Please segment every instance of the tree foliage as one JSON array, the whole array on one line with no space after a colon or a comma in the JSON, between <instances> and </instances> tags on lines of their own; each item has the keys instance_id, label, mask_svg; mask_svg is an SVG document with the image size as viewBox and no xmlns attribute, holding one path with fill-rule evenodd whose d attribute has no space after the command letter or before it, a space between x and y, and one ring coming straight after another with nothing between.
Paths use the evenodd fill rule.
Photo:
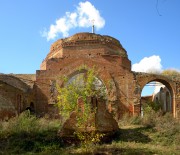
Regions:
<instances>
[{"instance_id":1,"label":"tree foliage","mask_svg":"<svg viewBox=\"0 0 180 155\"><path fill-rule=\"evenodd\" d=\"M163 75L171 77L180 77L180 72L174 69L166 69L168 70L164 70L162 73L162 75Z\"/></svg>"},{"instance_id":2,"label":"tree foliage","mask_svg":"<svg viewBox=\"0 0 180 155\"><path fill-rule=\"evenodd\" d=\"M91 113L90 97L101 97L105 98L106 94L106 89L102 82L97 78L97 74L95 73L95 69L93 68L94 69L89 69L87 72L78 74L70 79L66 78L64 78L65 86L63 87L56 86L58 87L58 106L60 110L60 114L62 115L64 119L66 119L71 115L69 114L73 111L79 112L80 110L81 112L81 117L77 118L77 120L85 121L88 118L90 113ZM82 98L83 102L83 110L84 112L82 113L81 109L78 107L77 102L79 98ZM82 117L83 114L84 116L84 118ZM81 118L86 119L84 120L82 120L83 119Z\"/></svg>"},{"instance_id":3,"label":"tree foliage","mask_svg":"<svg viewBox=\"0 0 180 155\"><path fill-rule=\"evenodd\" d=\"M95 123L96 107L92 107L91 98L92 97L101 98L105 98L106 96L106 88L101 81L97 78L97 74L95 73L95 69L93 68L94 69L89 69L87 72L78 74L73 77L69 79L66 78L64 79L65 85L64 87L58 87L58 108L59 106L61 116L64 118L64 121L69 118L70 114L73 112L77 113L76 114L76 125L77 129L74 133L74 134L81 142L82 146L83 146L87 149L89 146L94 144L99 143L104 134L100 133L97 133L95 129Z\"/></svg>"}]
</instances>

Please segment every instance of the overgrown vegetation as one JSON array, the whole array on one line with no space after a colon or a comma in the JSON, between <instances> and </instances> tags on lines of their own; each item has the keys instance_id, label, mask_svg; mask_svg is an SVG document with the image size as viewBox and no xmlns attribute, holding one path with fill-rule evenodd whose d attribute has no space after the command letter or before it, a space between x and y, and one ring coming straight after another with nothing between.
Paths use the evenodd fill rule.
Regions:
<instances>
[{"instance_id":1,"label":"overgrown vegetation","mask_svg":"<svg viewBox=\"0 0 180 155\"><path fill-rule=\"evenodd\" d=\"M180 148L180 125L179 120L174 119L171 114L168 113L164 115L160 112L154 113L153 110L148 114L146 119L139 117L133 117L126 115L119 121L120 133L113 142L108 144L94 145L87 147L87 148L80 146L73 145L69 146L65 146L62 140L57 134L58 131L61 126L59 120L55 120L44 118L36 118L35 116L31 116L28 112L22 113L19 117L11 118L8 122L0 121L0 154L63 154L115 154L113 155L123 154L179 154ZM148 125L152 123L154 125Z\"/></svg>"},{"instance_id":2,"label":"overgrown vegetation","mask_svg":"<svg viewBox=\"0 0 180 155\"><path fill-rule=\"evenodd\" d=\"M24 154L29 152L32 153L43 152L50 151L54 151L55 149L59 149L62 145L61 138L60 140L57 136L57 131L60 127L60 123L59 120L54 120L42 118L36 118L36 117L32 115L31 116L29 111L25 111L27 112L24 112L20 115L14 118L11 118L8 122L4 121L0 121L0 154Z\"/></svg>"},{"instance_id":3,"label":"overgrown vegetation","mask_svg":"<svg viewBox=\"0 0 180 155\"><path fill-rule=\"evenodd\" d=\"M178 119L174 119L171 113L162 114L161 110L155 112L152 108L148 107L148 111L145 116L144 118L138 116L134 117L126 115L120 120L119 124L120 128L125 128L130 126L139 127L142 129L144 129L149 132L149 131L152 132L153 137L150 136L149 138L154 138L150 141L152 141L155 143L159 143L162 145L167 146L165 145L169 146L173 145L176 146L180 145L180 140L179 142L180 136L180 122Z\"/></svg>"},{"instance_id":4,"label":"overgrown vegetation","mask_svg":"<svg viewBox=\"0 0 180 155\"><path fill-rule=\"evenodd\" d=\"M180 80L180 71L173 69L169 69L162 71L162 73L161 74L171 79L176 79Z\"/></svg>"},{"instance_id":5,"label":"overgrown vegetation","mask_svg":"<svg viewBox=\"0 0 180 155\"><path fill-rule=\"evenodd\" d=\"M162 71L162 75L171 76L176 77L180 77L180 72L174 69L169 69Z\"/></svg>"},{"instance_id":6,"label":"overgrown vegetation","mask_svg":"<svg viewBox=\"0 0 180 155\"><path fill-rule=\"evenodd\" d=\"M89 70L85 75L78 77L75 81L73 80L66 85L67 86L59 89L59 95L58 97L59 101L58 105L64 120L44 118L38 118L32 115L27 111L18 116L7 121L0 121L0 154L59 154L63 155L74 154L110 154L114 155L123 154L174 154L178 155L180 151L180 124L179 120L173 118L171 113L164 114L157 105L153 103L149 103L144 106L144 117L139 116L133 117L126 114L118 122L120 130L112 143L100 143L101 138L105 135L94 132L86 132L89 127L94 127L94 123L89 123L89 119L94 119L96 109L93 110L91 106L88 97L105 97L105 87L98 85L96 75L93 70ZM81 145L66 145L57 133L61 127L62 123L69 117L72 111L77 112L77 127L85 129L84 132L76 131L74 134L78 137L81 142ZM82 99L83 104L77 105L77 100Z\"/></svg>"},{"instance_id":7,"label":"overgrown vegetation","mask_svg":"<svg viewBox=\"0 0 180 155\"><path fill-rule=\"evenodd\" d=\"M106 94L106 88L98 78L94 68L92 69L88 69L84 66L85 67L79 69L80 73L71 78L72 79L64 78L65 87L58 87L58 106L60 110L60 114L62 115L63 120L62 122L69 118L71 113L74 112L76 113L76 119L77 123L75 124L76 128L76 130L74 134L80 141L81 142L81 146L84 146L87 151L88 147L93 145L99 143L104 134L100 133L97 133L95 128L95 123L96 107L93 107L91 100L92 97L97 98L105 98ZM80 72L85 69L87 70L87 72Z\"/></svg>"},{"instance_id":8,"label":"overgrown vegetation","mask_svg":"<svg viewBox=\"0 0 180 155\"><path fill-rule=\"evenodd\" d=\"M96 77L97 75L95 71L95 68L91 69L90 69L86 72L81 73L81 70L84 70L84 66L82 69L82 67L79 69L80 73L70 79L69 80L66 76L63 80L66 86L62 87L57 86L58 90L58 106L61 114L65 120L69 118L70 114L72 111L76 111L77 113L81 113L81 116L77 118L80 122L76 125L85 124L91 113L95 113L95 111L92 111L92 107L90 104L91 100L89 99L92 97L100 98L101 96L102 98L106 96L106 89L100 80ZM83 105L79 106L77 105L78 99L82 98ZM85 68L86 70L86 65Z\"/></svg>"}]
</instances>

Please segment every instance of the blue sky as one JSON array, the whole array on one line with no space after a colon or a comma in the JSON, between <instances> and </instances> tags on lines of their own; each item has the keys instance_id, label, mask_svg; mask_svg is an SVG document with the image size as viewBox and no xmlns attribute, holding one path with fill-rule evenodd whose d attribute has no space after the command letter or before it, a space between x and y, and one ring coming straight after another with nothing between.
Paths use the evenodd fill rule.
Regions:
<instances>
[{"instance_id":1,"label":"blue sky","mask_svg":"<svg viewBox=\"0 0 180 155\"><path fill-rule=\"evenodd\" d=\"M70 19L66 12L70 14L75 13L80 19L80 11L82 8L81 4L90 4L89 9L95 10L96 12L89 15L85 14L86 18L92 15L95 19L96 33L104 35L109 35L119 40L128 53L128 56L135 68L140 68L144 71L150 70L153 68L160 70L170 68L174 68L180 70L179 60L180 56L180 0L158 0L158 6L157 4L157 0L108 0L104 1L96 0L83 1L75 0L72 1L68 0L22 0L0 0L0 52L1 56L0 65L0 73L34 73L40 68L40 64L49 52L50 46L53 42L60 38L80 32L91 32L90 24L79 22L80 21L71 22L65 33L63 28L56 32L56 38L52 37L48 39L48 32L50 32L51 26L54 25L54 28L59 28L55 22L61 19L66 19L66 23Z\"/></svg>"}]
</instances>

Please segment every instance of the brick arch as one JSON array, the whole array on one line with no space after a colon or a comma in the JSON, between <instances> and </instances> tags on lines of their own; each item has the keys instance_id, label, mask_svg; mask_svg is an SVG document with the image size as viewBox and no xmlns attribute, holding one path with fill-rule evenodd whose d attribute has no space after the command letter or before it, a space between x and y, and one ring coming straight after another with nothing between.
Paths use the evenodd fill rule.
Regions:
<instances>
[{"instance_id":1,"label":"brick arch","mask_svg":"<svg viewBox=\"0 0 180 155\"><path fill-rule=\"evenodd\" d=\"M3 110L5 117L7 113L8 117L12 116L11 115L10 113L13 113L12 117L13 116L15 116L17 114L19 114L24 110L27 103L29 99L34 99L33 93L31 92L32 90L32 88L23 81L17 77L16 77L12 74L13 75L1 74L0 75L0 96L4 96L2 97L8 102L5 102L7 110ZM11 101L12 105L14 106L14 110L11 109L13 108L7 108L12 106L10 106L10 101L9 103L8 100ZM0 104L0 112L2 108L3 109L1 105L3 104L1 102ZM3 118L1 114L0 117L1 118Z\"/></svg>"},{"instance_id":2,"label":"brick arch","mask_svg":"<svg viewBox=\"0 0 180 155\"><path fill-rule=\"evenodd\" d=\"M168 81L164 80L166 79L156 78L152 78L151 80L146 82L143 86L142 88L141 86L141 92L142 90L146 84L154 81L159 82L166 86L172 95L174 94L174 89L176 89L172 87L174 87L172 83Z\"/></svg>"},{"instance_id":3,"label":"brick arch","mask_svg":"<svg viewBox=\"0 0 180 155\"><path fill-rule=\"evenodd\" d=\"M12 76L13 75L0 74L0 81L9 85L20 90L24 92L27 92L29 90L29 86L22 81L16 77Z\"/></svg>"},{"instance_id":4,"label":"brick arch","mask_svg":"<svg viewBox=\"0 0 180 155\"><path fill-rule=\"evenodd\" d=\"M143 89L145 85L153 81L159 82L166 86L170 92L171 96L172 110L172 112L175 118L176 108L176 99L175 101L176 95L176 86L175 82L174 82L170 79L162 75L153 74L141 73L136 73L136 76L137 84L140 90L139 92L139 96L141 99L141 94Z\"/></svg>"},{"instance_id":5,"label":"brick arch","mask_svg":"<svg viewBox=\"0 0 180 155\"><path fill-rule=\"evenodd\" d=\"M98 74L97 77L106 87L107 89L107 95L108 101L113 101L117 100L117 93L116 86L112 77L108 70L103 68L102 65L97 62L93 61L86 61L78 60L78 61L71 63L67 65L59 72L58 76L65 75L63 76L71 77L81 71L78 70L81 68L83 73L83 71L86 71L91 68L95 67L95 72L96 70ZM58 83L62 86L63 86L63 82L62 81L58 81ZM111 85L109 84L111 81ZM83 67L84 65L84 69ZM72 69L69 69L70 68Z\"/></svg>"}]
</instances>

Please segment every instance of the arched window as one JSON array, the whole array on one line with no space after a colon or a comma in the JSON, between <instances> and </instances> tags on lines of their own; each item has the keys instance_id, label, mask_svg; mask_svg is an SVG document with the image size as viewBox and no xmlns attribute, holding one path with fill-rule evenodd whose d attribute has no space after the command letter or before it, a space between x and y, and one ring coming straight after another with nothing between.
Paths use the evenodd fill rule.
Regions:
<instances>
[{"instance_id":1,"label":"arched window","mask_svg":"<svg viewBox=\"0 0 180 155\"><path fill-rule=\"evenodd\" d=\"M85 85L88 79L87 78L87 73L85 72L81 73L79 73L71 77L65 85L66 86L70 84L72 84L80 88L83 88ZM96 76L94 82L93 80L93 85L91 89L95 89L93 90L96 91L97 94L95 94L99 96L97 97L105 96L103 97L107 97L107 90L105 86L101 80L98 78Z\"/></svg>"},{"instance_id":2,"label":"arched window","mask_svg":"<svg viewBox=\"0 0 180 155\"><path fill-rule=\"evenodd\" d=\"M80 96L77 104L82 106L81 97L86 97L88 103L89 102L94 110L95 107L98 110L99 105L103 106L104 105L106 109L107 107L107 90L105 86L101 80L90 72L81 72L79 73L78 73L73 76L65 83L65 87L69 87L67 88L71 90L71 91L73 90L76 92L74 96L76 99L76 96ZM74 94L73 92L72 94Z\"/></svg>"}]
</instances>

